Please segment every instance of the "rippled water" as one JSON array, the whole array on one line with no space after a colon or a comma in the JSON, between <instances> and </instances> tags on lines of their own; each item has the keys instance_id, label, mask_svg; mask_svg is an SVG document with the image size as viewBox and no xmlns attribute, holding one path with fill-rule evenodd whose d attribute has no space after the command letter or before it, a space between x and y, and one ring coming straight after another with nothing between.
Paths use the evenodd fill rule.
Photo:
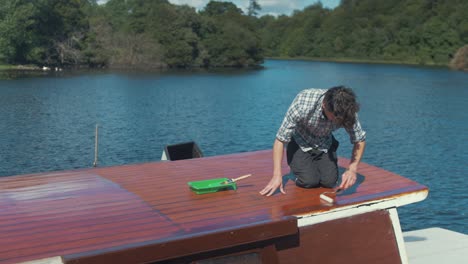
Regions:
<instances>
[{"instance_id":1,"label":"rippled water","mask_svg":"<svg viewBox=\"0 0 468 264\"><path fill-rule=\"evenodd\" d=\"M295 95L304 88L315 87L327 88L341 83L354 88L361 102L361 123L368 133L366 154L363 161L407 177L428 186L430 190L428 200L399 208L403 230L409 230L438 226L468 234L468 165L468 74L440 68L429 68L404 66L268 60L264 69L250 70L196 71L169 71L161 73L97 72L65 73L0 81L0 176L89 167L94 163L94 126L99 123L99 164L103 166L159 160L165 145L195 140L206 156L257 150L270 148L285 112ZM345 133L340 131L336 137L341 141L339 155L349 156L351 145Z\"/></svg>"}]
</instances>

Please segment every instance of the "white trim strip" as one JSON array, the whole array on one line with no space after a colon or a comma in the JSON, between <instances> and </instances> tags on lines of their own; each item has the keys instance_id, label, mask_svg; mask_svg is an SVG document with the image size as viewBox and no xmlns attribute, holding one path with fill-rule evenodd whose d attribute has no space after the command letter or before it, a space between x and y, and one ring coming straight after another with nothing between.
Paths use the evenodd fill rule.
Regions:
<instances>
[{"instance_id":1,"label":"white trim strip","mask_svg":"<svg viewBox=\"0 0 468 264\"><path fill-rule=\"evenodd\" d=\"M404 241L403 234L401 228L397 210L395 209L397 208L390 208L388 211L390 215L390 219L391 219L398 248L402 264L409 264L405 246Z\"/></svg>"},{"instance_id":2,"label":"white trim strip","mask_svg":"<svg viewBox=\"0 0 468 264\"><path fill-rule=\"evenodd\" d=\"M47 258L35 260L24 262L18 263L21 264L63 264L62 258L59 256L55 257Z\"/></svg>"},{"instance_id":3,"label":"white trim strip","mask_svg":"<svg viewBox=\"0 0 468 264\"><path fill-rule=\"evenodd\" d=\"M350 206L341 207L325 212L317 212L309 214L295 215L298 219L298 227L306 226L324 222L348 217L365 213L397 207L409 204L418 202L424 200L428 196L428 192L429 191L425 190L404 195L381 200L369 201L363 203L350 205Z\"/></svg>"}]
</instances>

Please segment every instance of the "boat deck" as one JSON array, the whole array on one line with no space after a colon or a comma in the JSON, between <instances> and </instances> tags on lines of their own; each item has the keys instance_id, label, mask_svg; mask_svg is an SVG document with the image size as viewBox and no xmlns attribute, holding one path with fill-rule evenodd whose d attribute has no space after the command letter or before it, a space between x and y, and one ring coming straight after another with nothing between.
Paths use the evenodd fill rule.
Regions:
<instances>
[{"instance_id":1,"label":"boat deck","mask_svg":"<svg viewBox=\"0 0 468 264\"><path fill-rule=\"evenodd\" d=\"M279 240L297 236L299 227L326 221L327 217L338 218L349 216L352 210L362 212L379 204L375 210L404 205L425 199L429 190L425 186L395 174L367 164L360 164L358 183L338 197L334 205L323 203L318 196L327 189L302 189L295 186L293 181L288 178L289 168L284 162L283 168L286 196L278 193L270 197L260 196L259 192L270 179L272 170L272 155L270 150L227 155L176 161L149 163L14 176L0 178L0 263L13 263L57 257L64 263L146 263L173 259L183 263L189 260L208 258L207 252L215 252L212 257L258 248L272 251L272 244L278 249ZM245 174L253 174L248 178L238 182L238 189L199 195L189 189L187 182L215 178L234 178ZM349 160L340 158L339 165L345 168ZM262 254L262 260L268 258L277 254ZM398 243L398 235L390 243Z\"/></svg>"}]
</instances>

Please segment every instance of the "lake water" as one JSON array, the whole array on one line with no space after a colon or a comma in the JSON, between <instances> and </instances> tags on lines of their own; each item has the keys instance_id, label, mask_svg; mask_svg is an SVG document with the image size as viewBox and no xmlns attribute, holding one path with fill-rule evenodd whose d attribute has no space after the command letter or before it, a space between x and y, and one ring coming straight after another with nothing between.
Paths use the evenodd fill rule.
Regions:
<instances>
[{"instance_id":1,"label":"lake water","mask_svg":"<svg viewBox=\"0 0 468 264\"><path fill-rule=\"evenodd\" d=\"M312 87L327 88L341 84L353 87L361 103L360 121L367 132L367 148L363 161L407 177L429 187L431 192L425 201L399 208L403 231L437 226L468 234L468 94L468 73L458 72L442 68L428 68L411 66L267 60L263 69L249 70L186 71L167 71L158 73L96 72L61 73L32 77L23 77L12 80L0 80L0 176L91 167L94 159L94 141L95 125L99 123L99 165L104 166L160 160L165 145L195 140L206 156L258 150L271 148L277 130L290 103L300 90ZM349 157L352 147L346 134L342 131L335 136L341 141L339 155Z\"/></svg>"}]
</instances>

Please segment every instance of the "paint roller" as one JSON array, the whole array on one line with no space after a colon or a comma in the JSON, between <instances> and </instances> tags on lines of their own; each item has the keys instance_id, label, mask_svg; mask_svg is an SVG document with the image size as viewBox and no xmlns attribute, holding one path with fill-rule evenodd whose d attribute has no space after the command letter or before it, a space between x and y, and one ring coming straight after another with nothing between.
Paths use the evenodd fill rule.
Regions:
<instances>
[{"instance_id":1,"label":"paint roller","mask_svg":"<svg viewBox=\"0 0 468 264\"><path fill-rule=\"evenodd\" d=\"M337 189L332 191L326 192L322 192L324 193L320 194L320 199L328 203L332 204L334 203L336 199L336 195L340 193L343 189Z\"/></svg>"}]
</instances>

